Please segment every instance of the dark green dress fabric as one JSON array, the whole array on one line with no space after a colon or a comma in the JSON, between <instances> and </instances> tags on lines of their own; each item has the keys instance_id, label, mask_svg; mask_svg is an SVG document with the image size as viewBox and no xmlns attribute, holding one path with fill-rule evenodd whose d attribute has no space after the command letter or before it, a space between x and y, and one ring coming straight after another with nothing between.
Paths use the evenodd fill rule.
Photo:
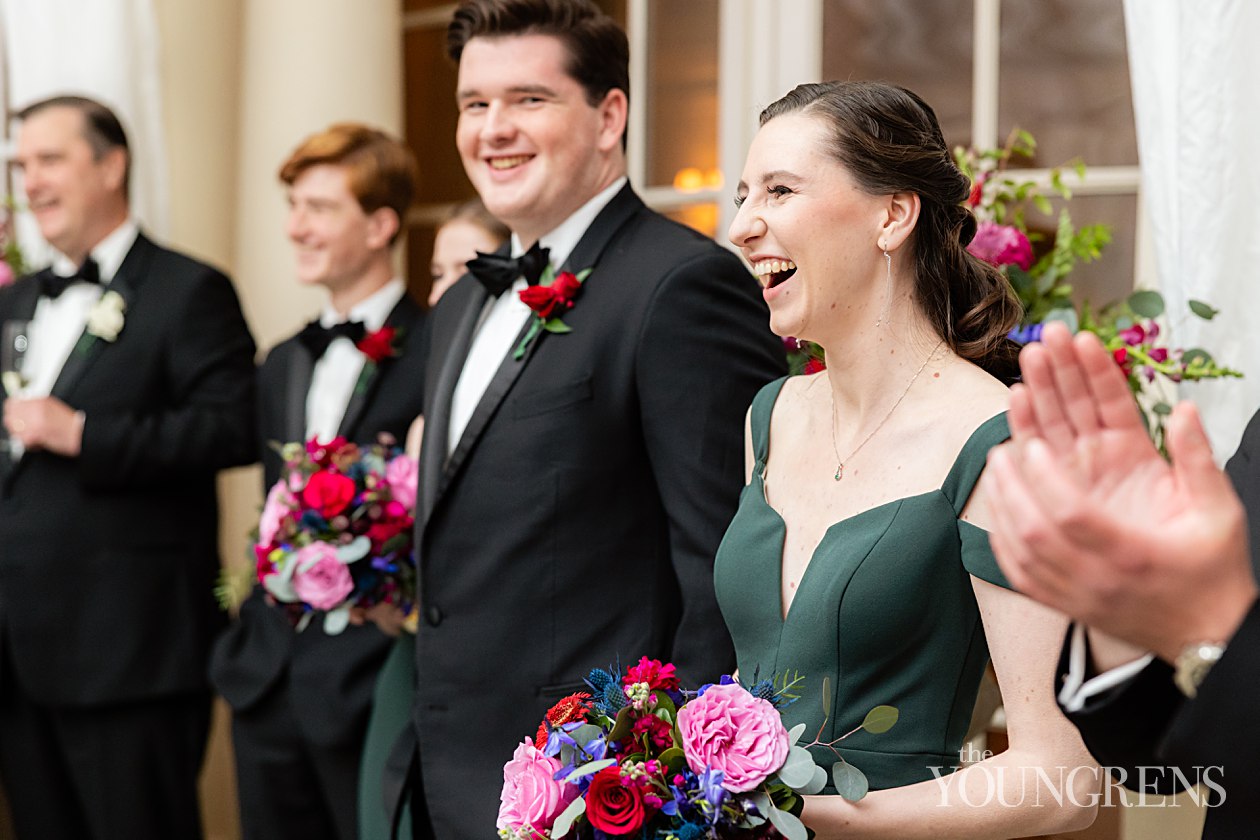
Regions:
<instances>
[{"instance_id":1,"label":"dark green dress fabric","mask_svg":"<svg viewBox=\"0 0 1260 840\"><path fill-rule=\"evenodd\" d=\"M877 735L860 731L836 745L844 758L866 774L873 790L901 786L933 778L932 766L948 774L956 765L989 654L970 576L1009 588L991 553L986 532L958 519L982 471L988 450L1009 437L1005 412L987 420L970 436L940 489L883 504L831 525L816 548L785 620L781 616L781 557L785 534L784 522L765 500L763 481L773 406L785 379L768 384L754 399L750 421L757 466L716 556L715 583L719 603L734 642L741 681L800 673L799 699L784 710L785 725L808 724L802 744L809 743L823 727L818 740L826 743L859 726L869 709L882 704L897 706L901 718L891 731ZM823 678L830 677L832 716L823 725ZM812 748L819 765L828 768L837 760L825 746Z\"/></svg>"}]
</instances>

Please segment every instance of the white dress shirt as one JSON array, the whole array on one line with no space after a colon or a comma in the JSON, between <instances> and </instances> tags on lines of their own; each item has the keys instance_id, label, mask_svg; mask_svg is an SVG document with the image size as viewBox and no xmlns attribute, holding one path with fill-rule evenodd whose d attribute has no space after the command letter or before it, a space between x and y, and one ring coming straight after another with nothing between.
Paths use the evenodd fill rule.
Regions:
<instances>
[{"instance_id":1,"label":"white dress shirt","mask_svg":"<svg viewBox=\"0 0 1260 840\"><path fill-rule=\"evenodd\" d=\"M1078 622L1073 622L1069 654L1069 668L1058 698L1060 703L1066 712L1077 712L1084 708L1089 699L1131 679L1143 670L1154 658L1154 653L1149 653L1133 661L1111 669L1086 680L1085 676L1088 672L1087 661L1086 626Z\"/></svg>"},{"instance_id":2,"label":"white dress shirt","mask_svg":"<svg viewBox=\"0 0 1260 840\"><path fill-rule=\"evenodd\" d=\"M491 381L507 354L513 351L518 336L533 313L519 298L520 293L528 284L522 277L496 299L487 302L452 397L448 430L447 455L453 452ZM624 186L627 179L623 176L592 198L556 228L539 239L540 246L549 249L549 263L555 267L562 266L596 217ZM513 232L511 240L512 257L520 257L528 249ZM573 270L582 270L589 266L575 266Z\"/></svg>"},{"instance_id":3,"label":"white dress shirt","mask_svg":"<svg viewBox=\"0 0 1260 840\"><path fill-rule=\"evenodd\" d=\"M40 296L29 327L29 346L22 365L22 372L28 383L21 393L22 397L44 397L49 395L63 367L84 331L91 309L101 297L105 288L113 279L139 233L137 223L129 218L92 249L89 255L98 265L101 286L79 283L71 285L55 299ZM63 276L73 275L78 267L66 256L57 253L52 264L53 271Z\"/></svg>"},{"instance_id":4,"label":"white dress shirt","mask_svg":"<svg viewBox=\"0 0 1260 840\"><path fill-rule=\"evenodd\" d=\"M323 355L315 364L306 400L306 438L317 437L320 441L327 442L337 435L347 407L366 361L364 354L347 337L337 337L331 342ZM405 285L400 278L393 278L380 289L356 305L344 316L327 304L320 316L320 323L325 329L345 321L362 321L368 334L383 328L388 317L405 293Z\"/></svg>"}]
</instances>

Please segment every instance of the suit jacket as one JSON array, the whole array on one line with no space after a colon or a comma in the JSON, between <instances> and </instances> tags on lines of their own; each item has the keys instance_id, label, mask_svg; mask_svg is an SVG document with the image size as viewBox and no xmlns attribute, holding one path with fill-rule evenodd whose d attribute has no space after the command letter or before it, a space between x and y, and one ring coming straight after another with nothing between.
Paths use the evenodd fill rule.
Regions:
<instances>
[{"instance_id":1,"label":"suit jacket","mask_svg":"<svg viewBox=\"0 0 1260 840\"><path fill-rule=\"evenodd\" d=\"M1191 782L1205 778L1211 798L1203 836L1206 840L1251 837L1260 823L1260 729L1255 725L1256 691L1260 681L1260 601L1250 611L1221 658L1210 671L1193 700L1187 700L1173 684L1173 668L1157 659L1131 680L1091 699L1084 709L1068 716L1080 730L1090 752L1104 765L1126 768L1126 785L1135 790L1145 783L1147 792L1172 793L1185 787L1172 771L1138 773L1138 767L1179 768ZM1239 449L1225 467L1248 512L1253 565L1260 576L1260 462L1260 421L1260 412L1250 420ZM1067 673L1067 643L1059 668L1060 678Z\"/></svg>"},{"instance_id":2,"label":"suit jacket","mask_svg":"<svg viewBox=\"0 0 1260 840\"><path fill-rule=\"evenodd\" d=\"M279 611L266 603L261 588L257 588L241 607L240 616L215 644L210 671L213 685L238 712L247 710L262 700L288 670L287 686L300 727L313 742L337 746L360 738L370 710L372 686L392 640L372 625L351 626L337 636L325 634L317 620L299 634ZM338 434L357 442L372 443L381 432L392 434L401 444L411 423L421 413L424 381L423 312L410 296L403 296L385 322L398 329L402 344L398 355L382 360L372 378L350 398ZM259 425L266 490L280 478L282 460L271 443L305 440L306 403L315 361L295 335L275 347L259 370Z\"/></svg>"},{"instance_id":3,"label":"suit jacket","mask_svg":"<svg viewBox=\"0 0 1260 840\"><path fill-rule=\"evenodd\" d=\"M43 451L28 452L15 464L0 456L0 632L4 652L28 696L50 706L95 706L208 690L204 668L211 639L225 621L212 593L219 569L216 471L255 460L253 344L230 281L219 271L155 244L141 233L109 286L126 300L125 324L114 343L96 339L84 351L73 349L51 393L86 415L80 457L66 458ZM25 277L0 292L0 320L31 318L38 298L37 280Z\"/></svg>"},{"instance_id":4,"label":"suit jacket","mask_svg":"<svg viewBox=\"0 0 1260 840\"><path fill-rule=\"evenodd\" d=\"M572 332L539 335L520 362L508 352L450 457L447 442L451 397L488 293L470 276L448 291L433 312L417 532L422 626L417 636L418 692L413 714L428 810L438 838L483 837L493 831L503 764L552 703L578 689L591 667L634 663L642 655L676 662L684 683L699 684L733 668L733 654L712 588L712 562L743 483L743 418L756 390L786 369L781 341L769 332L767 311L754 280L736 257L701 235L649 211L627 185L598 215L564 266L575 272L593 267L564 322Z\"/></svg>"}]
</instances>

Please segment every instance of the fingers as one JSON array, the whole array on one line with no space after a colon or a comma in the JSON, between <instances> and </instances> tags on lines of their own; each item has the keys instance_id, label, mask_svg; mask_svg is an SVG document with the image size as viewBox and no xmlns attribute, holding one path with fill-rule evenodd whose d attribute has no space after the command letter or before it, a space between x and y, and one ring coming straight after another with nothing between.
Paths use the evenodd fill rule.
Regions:
<instances>
[{"instance_id":1,"label":"fingers","mask_svg":"<svg viewBox=\"0 0 1260 840\"><path fill-rule=\"evenodd\" d=\"M1042 343L1030 343L1021 350L1020 361L1024 395L1020 398L1026 400L1028 415L1023 416L1024 407L1020 406L1021 415L1018 420L1021 432L1035 430L1035 436L1044 438L1057 448L1067 448L1071 446L1074 435L1072 427L1064 411L1055 376L1049 348ZM1016 430L1016 417L1012 415L1012 435ZM1048 332L1055 325L1047 325Z\"/></svg>"},{"instance_id":2,"label":"fingers","mask_svg":"<svg viewBox=\"0 0 1260 840\"><path fill-rule=\"evenodd\" d=\"M1167 444L1178 484L1184 488L1188 496L1207 505L1217 504L1222 500L1235 495L1229 480L1214 461L1211 446L1196 407L1192 403L1182 402L1175 407L1167 428Z\"/></svg>"},{"instance_id":3,"label":"fingers","mask_svg":"<svg viewBox=\"0 0 1260 840\"><path fill-rule=\"evenodd\" d=\"M1147 436L1147 430L1135 403L1126 378L1112 356L1093 333L1083 332L1075 336L1072 343L1075 356L1079 363L1097 417L1103 426L1109 429L1126 431Z\"/></svg>"},{"instance_id":4,"label":"fingers","mask_svg":"<svg viewBox=\"0 0 1260 840\"><path fill-rule=\"evenodd\" d=\"M1060 323L1051 323L1043 332L1042 339L1047 349L1061 412L1065 416L1075 438L1097 433L1102 425L1076 344L1066 326ZM1082 333L1086 336L1097 339L1089 333Z\"/></svg>"}]
</instances>

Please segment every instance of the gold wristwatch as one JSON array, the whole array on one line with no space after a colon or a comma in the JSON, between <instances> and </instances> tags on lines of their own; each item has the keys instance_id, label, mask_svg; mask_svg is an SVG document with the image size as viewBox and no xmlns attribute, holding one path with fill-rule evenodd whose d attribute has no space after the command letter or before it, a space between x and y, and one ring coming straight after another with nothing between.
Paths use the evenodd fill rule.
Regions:
<instances>
[{"instance_id":1,"label":"gold wristwatch","mask_svg":"<svg viewBox=\"0 0 1260 840\"><path fill-rule=\"evenodd\" d=\"M1175 661L1174 683L1187 698L1194 698L1199 687L1211 669L1222 656L1226 648L1225 643L1209 641L1202 641L1189 644L1180 652Z\"/></svg>"}]
</instances>

